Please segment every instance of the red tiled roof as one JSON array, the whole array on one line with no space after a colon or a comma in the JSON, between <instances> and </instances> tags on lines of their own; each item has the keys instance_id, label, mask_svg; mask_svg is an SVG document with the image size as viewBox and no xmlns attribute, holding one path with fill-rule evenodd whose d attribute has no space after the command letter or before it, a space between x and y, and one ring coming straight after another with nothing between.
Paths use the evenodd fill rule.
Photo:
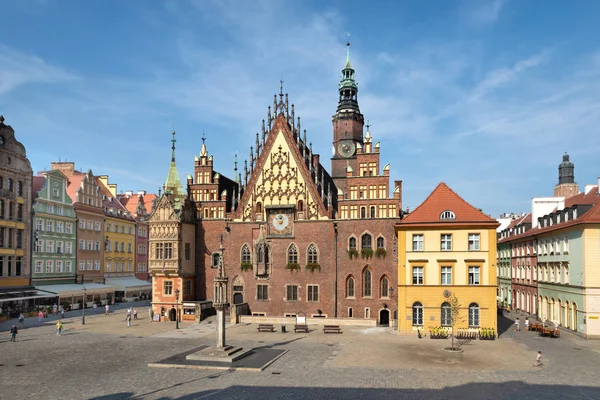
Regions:
<instances>
[{"instance_id":1,"label":"red tiled roof","mask_svg":"<svg viewBox=\"0 0 600 400\"><path fill-rule=\"evenodd\" d=\"M596 204L597 199L598 195L598 189L595 185L588 193L582 192L576 195L569 197L565 199L565 208L572 207L573 205L584 204Z\"/></svg>"},{"instance_id":2,"label":"red tiled roof","mask_svg":"<svg viewBox=\"0 0 600 400\"><path fill-rule=\"evenodd\" d=\"M425 200L425 201L414 210L406 217L397 224L400 225L407 224L456 223L485 223L498 224L496 220L490 217L468 203L442 181ZM440 215L445 211L452 211L455 215L455 220L441 220Z\"/></svg>"},{"instance_id":3,"label":"red tiled roof","mask_svg":"<svg viewBox=\"0 0 600 400\"><path fill-rule=\"evenodd\" d=\"M32 189L33 198L37 197L37 193L43 188L45 181L45 177L43 176L33 176Z\"/></svg>"},{"instance_id":4,"label":"red tiled roof","mask_svg":"<svg viewBox=\"0 0 600 400\"><path fill-rule=\"evenodd\" d=\"M157 196L153 194L140 195L134 194L128 197L124 196L120 196L119 199L121 203L133 216L137 213L137 209L140 202L141 201L145 209L147 214L150 214L152 207L152 202Z\"/></svg>"},{"instance_id":5,"label":"red tiled roof","mask_svg":"<svg viewBox=\"0 0 600 400\"><path fill-rule=\"evenodd\" d=\"M519 225L526 223L531 223L531 213L528 213L524 216L522 216L511 221L511 223L503 230L514 228Z\"/></svg>"}]
</instances>

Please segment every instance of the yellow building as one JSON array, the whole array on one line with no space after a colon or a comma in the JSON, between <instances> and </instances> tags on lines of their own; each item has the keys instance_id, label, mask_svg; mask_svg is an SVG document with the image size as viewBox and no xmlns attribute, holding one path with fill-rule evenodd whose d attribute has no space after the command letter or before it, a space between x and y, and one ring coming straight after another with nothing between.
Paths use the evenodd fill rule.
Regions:
<instances>
[{"instance_id":1,"label":"yellow building","mask_svg":"<svg viewBox=\"0 0 600 400\"><path fill-rule=\"evenodd\" d=\"M495 265L496 255L496 221L469 204L444 183L440 183L423 203L395 226L398 239L398 333L423 329L426 333L431 327L452 326L452 319L449 306L449 297L455 296L460 304L460 313L456 321L456 328L497 328L496 290L497 286Z\"/></svg>"}]
</instances>

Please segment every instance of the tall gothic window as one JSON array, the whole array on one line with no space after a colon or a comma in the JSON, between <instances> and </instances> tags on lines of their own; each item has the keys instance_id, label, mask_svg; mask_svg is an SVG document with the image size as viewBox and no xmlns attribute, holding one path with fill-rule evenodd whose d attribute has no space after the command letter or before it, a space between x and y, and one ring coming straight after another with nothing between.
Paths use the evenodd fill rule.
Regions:
<instances>
[{"instance_id":1,"label":"tall gothic window","mask_svg":"<svg viewBox=\"0 0 600 400\"><path fill-rule=\"evenodd\" d=\"M355 282L353 277L349 277L347 280L347 290L346 297L354 297L355 295Z\"/></svg>"},{"instance_id":2,"label":"tall gothic window","mask_svg":"<svg viewBox=\"0 0 600 400\"><path fill-rule=\"evenodd\" d=\"M370 234L364 234L361 239L362 249L371 249L372 247L372 238Z\"/></svg>"},{"instance_id":3,"label":"tall gothic window","mask_svg":"<svg viewBox=\"0 0 600 400\"><path fill-rule=\"evenodd\" d=\"M371 272L368 268L364 270L363 275L363 297L371 297L372 295L372 274Z\"/></svg>"},{"instance_id":4,"label":"tall gothic window","mask_svg":"<svg viewBox=\"0 0 600 400\"><path fill-rule=\"evenodd\" d=\"M349 249L353 249L356 250L357 248L357 242L356 238L352 237L349 240Z\"/></svg>"},{"instance_id":5,"label":"tall gothic window","mask_svg":"<svg viewBox=\"0 0 600 400\"><path fill-rule=\"evenodd\" d=\"M245 243L242 248L241 255L241 262L244 263L251 263L251 253L249 248Z\"/></svg>"},{"instance_id":6,"label":"tall gothic window","mask_svg":"<svg viewBox=\"0 0 600 400\"><path fill-rule=\"evenodd\" d=\"M413 303L412 312L412 322L413 326L423 326L423 307L422 303L418 302Z\"/></svg>"},{"instance_id":7,"label":"tall gothic window","mask_svg":"<svg viewBox=\"0 0 600 400\"><path fill-rule=\"evenodd\" d=\"M385 241L383 237L378 237L377 240L377 248L380 249L385 248Z\"/></svg>"},{"instance_id":8,"label":"tall gothic window","mask_svg":"<svg viewBox=\"0 0 600 400\"><path fill-rule=\"evenodd\" d=\"M307 256L307 262L310 264L314 264L318 263L318 252L316 246L313 244L311 244L308 249Z\"/></svg>"},{"instance_id":9,"label":"tall gothic window","mask_svg":"<svg viewBox=\"0 0 600 400\"><path fill-rule=\"evenodd\" d=\"M375 218L376 216L376 210L374 206L371 206L370 209L370 218Z\"/></svg>"},{"instance_id":10,"label":"tall gothic window","mask_svg":"<svg viewBox=\"0 0 600 400\"><path fill-rule=\"evenodd\" d=\"M287 259L288 257L288 263L297 264L298 262L298 253L297 248L295 244L291 244L288 248L288 254Z\"/></svg>"},{"instance_id":11,"label":"tall gothic window","mask_svg":"<svg viewBox=\"0 0 600 400\"><path fill-rule=\"evenodd\" d=\"M382 277L380 284L380 293L381 291L380 297L389 297L389 282L388 278L384 276L385 277Z\"/></svg>"}]
</instances>

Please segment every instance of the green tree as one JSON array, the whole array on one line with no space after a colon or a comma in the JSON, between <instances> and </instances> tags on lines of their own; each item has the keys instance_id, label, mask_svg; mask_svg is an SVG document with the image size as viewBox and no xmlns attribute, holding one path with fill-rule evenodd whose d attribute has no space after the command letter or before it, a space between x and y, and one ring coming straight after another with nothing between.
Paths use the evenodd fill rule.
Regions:
<instances>
[{"instance_id":1,"label":"green tree","mask_svg":"<svg viewBox=\"0 0 600 400\"><path fill-rule=\"evenodd\" d=\"M461 314L461 305L459 300L454 293L448 292L448 296L444 296L448 299L447 300L450 305L451 320L452 334L452 342L451 349L454 350L458 349L460 347L455 346L455 335L456 325L464 320Z\"/></svg>"}]
</instances>

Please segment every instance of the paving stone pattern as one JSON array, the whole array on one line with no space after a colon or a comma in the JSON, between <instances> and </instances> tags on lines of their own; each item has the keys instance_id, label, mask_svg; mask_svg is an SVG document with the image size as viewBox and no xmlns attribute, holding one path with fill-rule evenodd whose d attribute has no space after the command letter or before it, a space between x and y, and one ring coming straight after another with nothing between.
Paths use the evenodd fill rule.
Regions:
<instances>
[{"instance_id":1,"label":"paving stone pattern","mask_svg":"<svg viewBox=\"0 0 600 400\"><path fill-rule=\"evenodd\" d=\"M494 342L476 341L463 345L464 353L453 358L441 350L448 342L404 336L400 337L387 328L345 327L342 335L325 335L317 328L307 334L281 333L257 333L255 325L231 325L228 331L229 343L246 347L260 347L289 350L286 354L262 372L218 371L148 368L148 364L197 347L215 343L214 323L186 324L177 332L170 323L149 323L146 309L140 308L141 319L128 328L124 321L124 309L109 316L91 316L83 328L79 318L66 319L63 337L57 337L54 330L55 319L21 331L16 343L9 342L8 330L11 322L0 324L0 399L186 399L449 399L600 399L600 383L598 370L600 355L598 342L587 341L566 332L561 339L540 338L534 332L515 332L509 328L511 321L500 319L505 326L500 339ZM543 350L545 367L533 367L536 350Z\"/></svg>"}]
</instances>

